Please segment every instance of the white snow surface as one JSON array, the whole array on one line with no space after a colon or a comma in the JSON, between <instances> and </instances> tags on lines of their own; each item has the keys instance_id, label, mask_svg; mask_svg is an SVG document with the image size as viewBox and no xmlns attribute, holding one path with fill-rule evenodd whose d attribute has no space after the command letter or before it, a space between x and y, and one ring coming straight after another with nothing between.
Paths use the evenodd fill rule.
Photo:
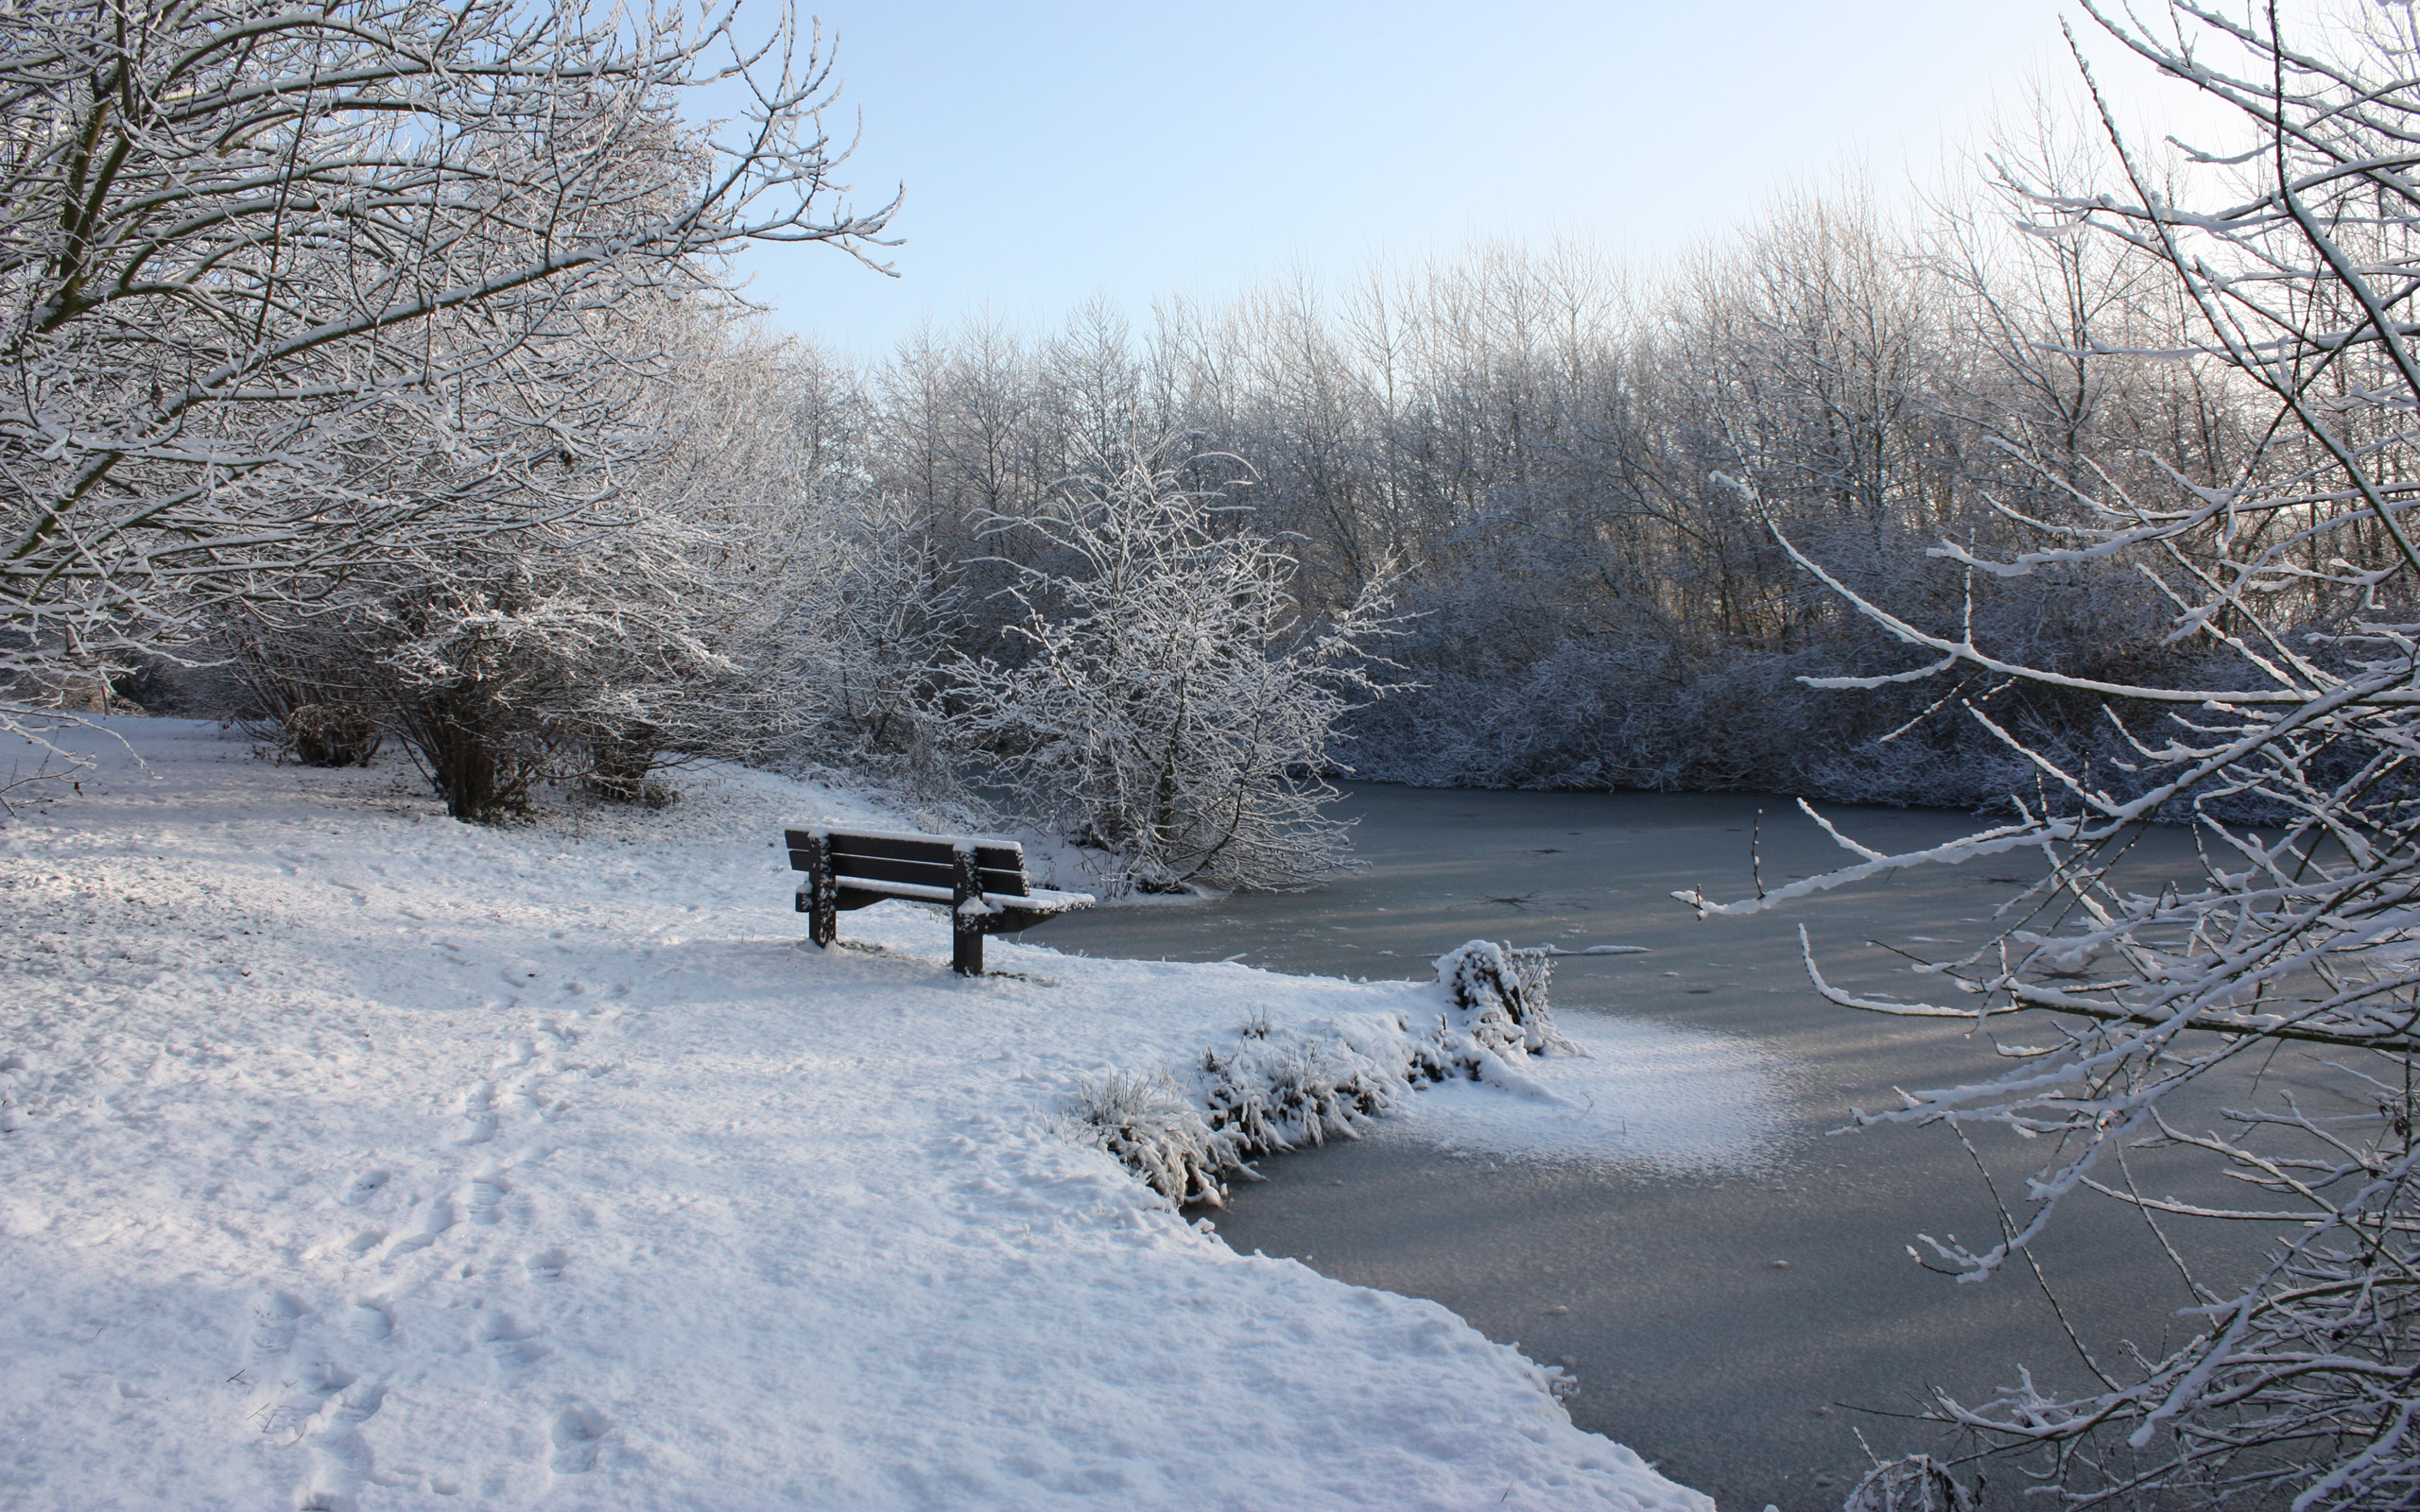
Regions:
<instances>
[{"instance_id":1,"label":"white snow surface","mask_svg":"<svg viewBox=\"0 0 2420 1512\"><path fill-rule=\"evenodd\" d=\"M806 947L778 828L795 815L898 821L843 795L750 771L692 773L673 808L481 830L445 820L410 773L273 767L205 723L117 721L148 770L105 741L82 790L0 826L0 1503L10 1508L1712 1508L1618 1445L1571 1427L1541 1369L1433 1303L1339 1283L1290 1261L1236 1254L1054 1122L1076 1080L1184 1062L1254 1010L1305 1034L1435 1010L1436 988L1275 976L1243 968L1077 959L995 938L987 980L953 977L942 914L893 903L842 917L842 937L881 951Z\"/></svg>"},{"instance_id":2,"label":"white snow surface","mask_svg":"<svg viewBox=\"0 0 2420 1512\"><path fill-rule=\"evenodd\" d=\"M1518 1068L1530 1095L1517 1095L1483 1083L1449 1080L1405 1101L1398 1116L1381 1127L1380 1138L1417 1138L1445 1148L1589 1161L1662 1174L1699 1174L1762 1169L1782 1154L1796 1067L1743 1040L1641 1020L1567 1011L1557 1015L1557 1025L1586 1056L1530 1057Z\"/></svg>"}]
</instances>

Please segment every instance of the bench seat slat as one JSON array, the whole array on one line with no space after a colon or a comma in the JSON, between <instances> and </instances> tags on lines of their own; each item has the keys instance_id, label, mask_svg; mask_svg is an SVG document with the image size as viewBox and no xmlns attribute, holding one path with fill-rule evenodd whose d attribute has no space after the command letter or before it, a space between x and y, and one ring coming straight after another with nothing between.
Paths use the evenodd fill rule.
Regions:
<instances>
[{"instance_id":1,"label":"bench seat slat","mask_svg":"<svg viewBox=\"0 0 2420 1512\"><path fill-rule=\"evenodd\" d=\"M918 832L893 832L864 828L827 821L812 821L790 826L787 832L794 835L821 834L839 844L870 840L895 841L915 844L951 846L960 843L972 843L983 849L1000 849L1021 853L1021 842L1008 836L989 835L939 836Z\"/></svg>"},{"instance_id":2,"label":"bench seat slat","mask_svg":"<svg viewBox=\"0 0 2420 1512\"><path fill-rule=\"evenodd\" d=\"M828 836L835 856L883 858L947 866L955 864L956 847L947 838L926 837L917 842L888 836L863 836L837 831ZM975 847L978 865L994 869L1021 869L1024 861L1021 845L981 844Z\"/></svg>"},{"instance_id":3,"label":"bench seat slat","mask_svg":"<svg viewBox=\"0 0 2420 1512\"><path fill-rule=\"evenodd\" d=\"M934 885L947 890L955 883L955 867L903 860L837 854L833 858L833 870L840 879L862 878L870 881ZM1022 872L985 868L979 869L983 887L988 892L1024 892Z\"/></svg>"}]
</instances>

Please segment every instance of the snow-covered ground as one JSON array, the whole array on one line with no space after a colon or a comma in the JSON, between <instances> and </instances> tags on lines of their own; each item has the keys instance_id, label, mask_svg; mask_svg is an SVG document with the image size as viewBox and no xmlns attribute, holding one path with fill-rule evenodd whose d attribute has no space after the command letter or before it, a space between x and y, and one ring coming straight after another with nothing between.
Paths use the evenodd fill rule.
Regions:
<instances>
[{"instance_id":1,"label":"snow-covered ground","mask_svg":"<svg viewBox=\"0 0 2420 1512\"><path fill-rule=\"evenodd\" d=\"M0 827L0 1503L10 1509L560 1507L1708 1508L1563 1413L1543 1371L1432 1303L1336 1283L1290 1261L1239 1255L1186 1222L1102 1152L1069 1143L1062 1115L1080 1081L1183 1064L1255 1015L1306 1037L1436 1017L1438 988L1070 957L994 939L987 980L954 978L942 915L894 904L842 917L844 950L807 947L778 832L783 818L872 816L849 797L746 771L692 775L675 807L487 831L446 821L409 772L281 769L203 723L122 722L147 772L108 744L82 791Z\"/></svg>"}]
</instances>

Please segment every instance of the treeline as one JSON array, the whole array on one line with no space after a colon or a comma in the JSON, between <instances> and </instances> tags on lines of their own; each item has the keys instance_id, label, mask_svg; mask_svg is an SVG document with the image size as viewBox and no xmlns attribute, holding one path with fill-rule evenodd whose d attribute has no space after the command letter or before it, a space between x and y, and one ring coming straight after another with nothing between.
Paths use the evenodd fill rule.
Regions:
<instances>
[{"instance_id":1,"label":"treeline","mask_svg":"<svg viewBox=\"0 0 2420 1512\"><path fill-rule=\"evenodd\" d=\"M1809 566L1928 630L1971 633L2005 659L2102 681L2173 683L2203 652L2169 643L2173 606L2139 563L2099 559L2001 576L1927 552L1954 541L1983 557L2039 546L2032 527L2230 481L2261 434L2241 386L2204 360L2173 355L2183 319L2172 281L2100 245L2017 229L2028 204L1986 194L1894 221L1853 195L1785 203L1752 231L1653 279L1630 278L1582 254L1496 251L1330 290L1302 281L1210 310L1172 301L1139 326L1098 304L1040 337L980 321L917 336L883 362L804 369L799 411L832 507L881 539L881 572L854 601L890 606L882 627L835 626L866 662L832 691L827 739L874 757L947 744L921 673L941 646L1014 661L1016 606L999 592L1030 558L1001 524L1052 499L1064 479L1149 452L1238 508L1233 520L1288 542L1294 604L1307 624L1383 588L1404 618L1372 645L1398 690L1343 716L1334 759L1366 777L1438 785L1779 790L1896 803L1988 803L2035 772L1966 710L1972 702L2021 741L2086 764L2121 754L2098 703L1974 676L1956 682L1821 691L1801 679L1897 672L1920 660L1844 602Z\"/></svg>"}]
</instances>

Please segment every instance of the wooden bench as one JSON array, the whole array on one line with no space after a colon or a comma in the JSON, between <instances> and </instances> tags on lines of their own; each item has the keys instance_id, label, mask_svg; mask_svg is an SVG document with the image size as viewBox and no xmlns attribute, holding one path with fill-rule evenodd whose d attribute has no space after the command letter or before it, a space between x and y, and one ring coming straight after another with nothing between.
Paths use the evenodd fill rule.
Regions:
<instances>
[{"instance_id":1,"label":"wooden bench","mask_svg":"<svg viewBox=\"0 0 2420 1512\"><path fill-rule=\"evenodd\" d=\"M1017 932L1065 912L1094 904L1093 896L1031 887L1027 880L1021 844L992 836L943 836L816 825L785 831L793 868L807 874L796 896L797 911L812 914L811 937L818 947L828 947L837 936L837 913L895 899L949 908L953 923L953 969L963 976L983 974L983 940L986 934Z\"/></svg>"}]
</instances>

